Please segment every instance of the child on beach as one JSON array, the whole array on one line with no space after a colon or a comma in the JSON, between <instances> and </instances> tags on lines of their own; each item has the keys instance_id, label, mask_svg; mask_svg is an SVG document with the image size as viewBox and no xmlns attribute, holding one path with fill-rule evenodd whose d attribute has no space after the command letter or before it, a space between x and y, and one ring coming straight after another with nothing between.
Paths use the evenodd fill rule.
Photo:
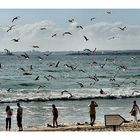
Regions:
<instances>
[{"instance_id":1,"label":"child on beach","mask_svg":"<svg viewBox=\"0 0 140 140\"><path fill-rule=\"evenodd\" d=\"M91 104L89 105L89 109L90 119L90 123L92 127L94 123L96 118L96 111L95 107L98 107L98 105L95 101L91 101Z\"/></svg>"},{"instance_id":2,"label":"child on beach","mask_svg":"<svg viewBox=\"0 0 140 140\"><path fill-rule=\"evenodd\" d=\"M133 106L130 112L133 117L134 115L134 123L137 124L138 123L137 116L139 111L140 114L140 110L139 107L134 99L133 104Z\"/></svg>"},{"instance_id":3,"label":"child on beach","mask_svg":"<svg viewBox=\"0 0 140 140\"><path fill-rule=\"evenodd\" d=\"M6 110L5 110L7 115L6 120L6 131L7 131L9 127L9 132L11 128L11 120L12 112L12 108L11 110L9 104L6 108Z\"/></svg>"},{"instance_id":4,"label":"child on beach","mask_svg":"<svg viewBox=\"0 0 140 140\"><path fill-rule=\"evenodd\" d=\"M53 119L53 127L55 127L55 123L57 128L58 126L58 122L57 121L58 115L58 111L54 104L52 106Z\"/></svg>"}]
</instances>

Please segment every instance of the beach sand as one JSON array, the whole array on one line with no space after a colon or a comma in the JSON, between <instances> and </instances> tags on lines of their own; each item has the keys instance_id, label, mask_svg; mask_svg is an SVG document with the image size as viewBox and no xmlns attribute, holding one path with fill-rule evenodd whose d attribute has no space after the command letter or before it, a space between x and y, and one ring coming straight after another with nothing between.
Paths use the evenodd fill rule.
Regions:
<instances>
[{"instance_id":1,"label":"beach sand","mask_svg":"<svg viewBox=\"0 0 140 140\"><path fill-rule=\"evenodd\" d=\"M39 127L29 127L24 129L24 131L90 131L88 132L95 131L113 131L113 127L106 127L104 123L96 123L92 126L87 123L77 123L75 124L62 124L57 128L53 128L49 126ZM133 122L134 121L129 121L131 122L124 123L120 126L116 127L116 131L140 131L140 120L136 126Z\"/></svg>"}]
</instances>

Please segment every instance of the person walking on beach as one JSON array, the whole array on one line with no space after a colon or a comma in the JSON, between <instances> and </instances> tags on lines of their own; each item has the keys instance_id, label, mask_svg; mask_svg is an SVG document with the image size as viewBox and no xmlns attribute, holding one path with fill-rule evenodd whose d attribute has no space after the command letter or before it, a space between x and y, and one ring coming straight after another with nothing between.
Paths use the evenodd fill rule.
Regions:
<instances>
[{"instance_id":1,"label":"person walking on beach","mask_svg":"<svg viewBox=\"0 0 140 140\"><path fill-rule=\"evenodd\" d=\"M53 127L55 127L55 123L57 128L58 126L58 122L57 121L58 115L58 111L54 104L52 106L53 121Z\"/></svg>"},{"instance_id":2,"label":"person walking on beach","mask_svg":"<svg viewBox=\"0 0 140 140\"><path fill-rule=\"evenodd\" d=\"M23 131L22 123L22 119L23 109L20 105L20 103L17 103L18 108L17 111L17 124L19 128L19 131Z\"/></svg>"},{"instance_id":3,"label":"person walking on beach","mask_svg":"<svg viewBox=\"0 0 140 140\"><path fill-rule=\"evenodd\" d=\"M132 108L130 112L133 117L134 115L134 123L137 124L138 123L137 116L139 111L140 114L140 110L139 107L136 102L134 99Z\"/></svg>"},{"instance_id":4,"label":"person walking on beach","mask_svg":"<svg viewBox=\"0 0 140 140\"><path fill-rule=\"evenodd\" d=\"M92 127L94 123L96 118L96 109L94 108L98 107L98 105L95 101L91 101L90 106L89 104L89 109L90 119L90 123Z\"/></svg>"},{"instance_id":5,"label":"person walking on beach","mask_svg":"<svg viewBox=\"0 0 140 140\"><path fill-rule=\"evenodd\" d=\"M5 110L7 115L6 120L6 131L9 130L10 132L11 126L11 120L12 112L12 108L11 110L9 105L8 105Z\"/></svg>"}]
</instances>

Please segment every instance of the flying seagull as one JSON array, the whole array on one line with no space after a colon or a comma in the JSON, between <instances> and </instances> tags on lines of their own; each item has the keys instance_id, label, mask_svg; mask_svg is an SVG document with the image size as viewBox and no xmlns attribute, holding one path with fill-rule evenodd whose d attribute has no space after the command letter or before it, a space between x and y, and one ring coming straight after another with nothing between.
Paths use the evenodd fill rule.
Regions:
<instances>
[{"instance_id":1,"label":"flying seagull","mask_svg":"<svg viewBox=\"0 0 140 140\"><path fill-rule=\"evenodd\" d=\"M65 32L64 31L63 36L66 34L73 35L69 32Z\"/></svg>"},{"instance_id":2,"label":"flying seagull","mask_svg":"<svg viewBox=\"0 0 140 140\"><path fill-rule=\"evenodd\" d=\"M75 27L79 28L83 29L84 28L80 25Z\"/></svg>"},{"instance_id":3,"label":"flying seagull","mask_svg":"<svg viewBox=\"0 0 140 140\"><path fill-rule=\"evenodd\" d=\"M61 93L62 96L64 94L62 93L67 93L71 96L69 97L73 97L73 96L69 91L65 90L64 89Z\"/></svg>"},{"instance_id":4,"label":"flying seagull","mask_svg":"<svg viewBox=\"0 0 140 140\"><path fill-rule=\"evenodd\" d=\"M33 45L33 48L39 48L39 46L35 45Z\"/></svg>"},{"instance_id":5,"label":"flying seagull","mask_svg":"<svg viewBox=\"0 0 140 140\"><path fill-rule=\"evenodd\" d=\"M67 20L71 23L75 20L73 19L72 19Z\"/></svg>"},{"instance_id":6,"label":"flying seagull","mask_svg":"<svg viewBox=\"0 0 140 140\"><path fill-rule=\"evenodd\" d=\"M95 20L95 17L94 17L90 19L90 21Z\"/></svg>"},{"instance_id":7,"label":"flying seagull","mask_svg":"<svg viewBox=\"0 0 140 140\"><path fill-rule=\"evenodd\" d=\"M126 26L122 27L117 27L122 31L124 31L126 28Z\"/></svg>"},{"instance_id":8,"label":"flying seagull","mask_svg":"<svg viewBox=\"0 0 140 140\"><path fill-rule=\"evenodd\" d=\"M21 18L19 17L21 16L17 16L13 18L12 21L13 22L17 19Z\"/></svg>"},{"instance_id":9,"label":"flying seagull","mask_svg":"<svg viewBox=\"0 0 140 140\"><path fill-rule=\"evenodd\" d=\"M54 37L58 35L57 34L54 34L50 37Z\"/></svg>"},{"instance_id":10,"label":"flying seagull","mask_svg":"<svg viewBox=\"0 0 140 140\"><path fill-rule=\"evenodd\" d=\"M41 30L46 30L48 28L43 27L41 28L39 29Z\"/></svg>"},{"instance_id":11,"label":"flying seagull","mask_svg":"<svg viewBox=\"0 0 140 140\"><path fill-rule=\"evenodd\" d=\"M89 40L85 35L84 37L87 42Z\"/></svg>"},{"instance_id":12,"label":"flying seagull","mask_svg":"<svg viewBox=\"0 0 140 140\"><path fill-rule=\"evenodd\" d=\"M10 41L19 42L20 38L16 39L13 39Z\"/></svg>"},{"instance_id":13,"label":"flying seagull","mask_svg":"<svg viewBox=\"0 0 140 140\"><path fill-rule=\"evenodd\" d=\"M12 28L16 25L9 26L9 29L7 31L8 33L11 29L12 31Z\"/></svg>"}]
</instances>

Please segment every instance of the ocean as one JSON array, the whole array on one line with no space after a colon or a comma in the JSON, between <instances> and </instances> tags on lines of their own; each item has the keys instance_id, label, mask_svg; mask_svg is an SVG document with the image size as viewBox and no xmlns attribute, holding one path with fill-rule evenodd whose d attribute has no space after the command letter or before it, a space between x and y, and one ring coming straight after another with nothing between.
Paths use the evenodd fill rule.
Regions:
<instances>
[{"instance_id":1,"label":"ocean","mask_svg":"<svg viewBox=\"0 0 140 140\"><path fill-rule=\"evenodd\" d=\"M116 54L112 53L107 54L105 53L90 55L78 55L74 54L66 55L45 55L42 53L39 55L30 54L28 59L25 59L24 53L20 54L10 55L0 55L0 113L0 130L5 130L5 120L6 116L5 109L8 104L13 109L12 124L12 130L18 130L16 122L16 112L17 108L16 103L19 101L24 110L23 115L23 124L24 128L32 127L36 127L47 126L47 124L52 124L52 109L51 105L55 104L58 109L59 113L58 124L66 123L89 122L90 120L88 111L89 111L88 105L90 104L91 100L95 100L99 107L96 108L97 112L96 119L95 123L99 122L104 123L104 115L111 114L119 114L127 120L132 120L133 118L129 113L132 106L133 100L136 100L138 105L140 105L140 53L136 54L137 51L128 54L126 53L120 53ZM100 89L104 90L106 94L100 94ZM140 116L137 117L140 119Z\"/></svg>"}]
</instances>

